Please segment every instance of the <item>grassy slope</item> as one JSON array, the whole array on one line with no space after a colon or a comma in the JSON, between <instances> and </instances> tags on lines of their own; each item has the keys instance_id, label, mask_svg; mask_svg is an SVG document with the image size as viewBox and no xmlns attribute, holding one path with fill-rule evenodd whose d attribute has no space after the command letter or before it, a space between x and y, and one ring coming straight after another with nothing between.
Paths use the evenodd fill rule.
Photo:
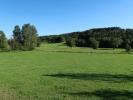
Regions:
<instances>
[{"instance_id":1,"label":"grassy slope","mask_svg":"<svg viewBox=\"0 0 133 100\"><path fill-rule=\"evenodd\" d=\"M95 50L84 48L70 48L63 46L60 44L46 44L39 48L34 51L24 52L14 52L0 53L0 80L1 94L0 98L6 98L2 100L12 99L11 100L17 99L30 100L84 100L101 100L99 99L107 100L109 97L109 100L133 99L133 74L132 76L133 70L133 54L124 54L122 50Z\"/></svg>"}]
</instances>

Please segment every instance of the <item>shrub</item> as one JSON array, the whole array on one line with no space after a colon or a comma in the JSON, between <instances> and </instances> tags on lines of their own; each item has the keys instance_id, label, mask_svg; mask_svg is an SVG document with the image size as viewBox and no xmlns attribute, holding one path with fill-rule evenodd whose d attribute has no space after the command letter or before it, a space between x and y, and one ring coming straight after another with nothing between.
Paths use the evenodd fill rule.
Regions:
<instances>
[{"instance_id":1,"label":"shrub","mask_svg":"<svg viewBox=\"0 0 133 100\"><path fill-rule=\"evenodd\" d=\"M99 46L99 41L98 41L94 38L90 38L91 47L94 49L97 49Z\"/></svg>"}]
</instances>

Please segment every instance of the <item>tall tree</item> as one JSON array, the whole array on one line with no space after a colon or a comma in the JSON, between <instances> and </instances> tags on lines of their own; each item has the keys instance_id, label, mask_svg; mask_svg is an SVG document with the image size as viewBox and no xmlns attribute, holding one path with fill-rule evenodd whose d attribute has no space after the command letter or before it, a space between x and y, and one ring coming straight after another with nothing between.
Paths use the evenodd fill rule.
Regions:
<instances>
[{"instance_id":1,"label":"tall tree","mask_svg":"<svg viewBox=\"0 0 133 100\"><path fill-rule=\"evenodd\" d=\"M4 32L2 31L0 31L0 48L3 52L3 50L8 50L9 48L9 46Z\"/></svg>"},{"instance_id":2,"label":"tall tree","mask_svg":"<svg viewBox=\"0 0 133 100\"><path fill-rule=\"evenodd\" d=\"M22 28L22 33L24 41L24 45L23 45L25 50L32 50L37 46L37 42L38 36L37 31L35 27L35 26L28 24L24 24Z\"/></svg>"},{"instance_id":3,"label":"tall tree","mask_svg":"<svg viewBox=\"0 0 133 100\"><path fill-rule=\"evenodd\" d=\"M22 27L22 30L17 24L14 28L13 32L13 36L12 40L11 38L9 42L11 47L13 48L11 49L20 50L32 50L39 45L37 45L38 41L38 36L36 27L33 25L28 24L24 24Z\"/></svg>"},{"instance_id":4,"label":"tall tree","mask_svg":"<svg viewBox=\"0 0 133 100\"><path fill-rule=\"evenodd\" d=\"M23 41L23 38L20 27L17 25L14 27L13 34L13 39L11 40L12 42L12 47L11 45L12 49L21 49Z\"/></svg>"}]
</instances>

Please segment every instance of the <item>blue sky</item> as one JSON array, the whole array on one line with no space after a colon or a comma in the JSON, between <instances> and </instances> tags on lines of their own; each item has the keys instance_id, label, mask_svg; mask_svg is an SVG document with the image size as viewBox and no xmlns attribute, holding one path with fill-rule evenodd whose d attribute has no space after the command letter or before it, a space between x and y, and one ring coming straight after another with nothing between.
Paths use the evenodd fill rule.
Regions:
<instances>
[{"instance_id":1,"label":"blue sky","mask_svg":"<svg viewBox=\"0 0 133 100\"><path fill-rule=\"evenodd\" d=\"M107 27L118 26L124 28L133 28L133 0L0 0L0 30L2 30L6 33L7 37L11 37L13 28L16 25L20 25L20 26L26 23L30 23L35 25L37 27L39 35L43 35L58 34L69 32L86 30L92 28L103 27Z\"/></svg>"}]
</instances>

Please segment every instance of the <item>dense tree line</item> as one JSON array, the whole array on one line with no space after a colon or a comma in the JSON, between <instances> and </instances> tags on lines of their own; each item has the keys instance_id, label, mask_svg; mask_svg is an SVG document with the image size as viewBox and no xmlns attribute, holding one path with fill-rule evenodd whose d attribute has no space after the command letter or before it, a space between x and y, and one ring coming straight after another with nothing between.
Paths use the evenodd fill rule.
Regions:
<instances>
[{"instance_id":1,"label":"dense tree line","mask_svg":"<svg viewBox=\"0 0 133 100\"><path fill-rule=\"evenodd\" d=\"M40 46L41 42L55 43L59 43L64 42L67 46L72 47L76 46L79 47L92 47L93 49L102 48L114 48L112 49L119 48L125 48L127 52L128 51L132 51L133 47L133 29L124 29L117 27L101 28L97 28L88 30L81 32L75 32L58 35L45 36L41 36L38 38L37 30L35 26L33 25L28 24L24 24L21 29L17 24L14 28L13 31L13 36L11 39L7 39L4 32L2 31L0 31L0 51L17 50L32 50L36 48L34 47Z\"/></svg>"},{"instance_id":2,"label":"dense tree line","mask_svg":"<svg viewBox=\"0 0 133 100\"><path fill-rule=\"evenodd\" d=\"M12 38L8 40L6 37L4 32L2 31L0 31L0 49L1 51L16 50L32 50L36 47L40 45L40 42L38 36L36 27L33 25L28 24L24 24L22 27L22 29L17 25L15 26L13 32L13 36Z\"/></svg>"},{"instance_id":3,"label":"dense tree line","mask_svg":"<svg viewBox=\"0 0 133 100\"><path fill-rule=\"evenodd\" d=\"M40 36L40 40L41 42L54 43L60 43L65 41L65 38L61 35L51 35L49 36Z\"/></svg>"},{"instance_id":4,"label":"dense tree line","mask_svg":"<svg viewBox=\"0 0 133 100\"><path fill-rule=\"evenodd\" d=\"M128 51L131 51L133 47L133 29L124 29L117 27L110 27L108 28L97 28L88 30L81 32L77 32L69 33L58 35L52 36L40 37L41 41L46 41L52 43L58 43L63 41L61 40L65 40L66 45L70 46L70 47L74 46L81 47L91 47L95 49L100 48L124 48Z\"/></svg>"}]
</instances>

